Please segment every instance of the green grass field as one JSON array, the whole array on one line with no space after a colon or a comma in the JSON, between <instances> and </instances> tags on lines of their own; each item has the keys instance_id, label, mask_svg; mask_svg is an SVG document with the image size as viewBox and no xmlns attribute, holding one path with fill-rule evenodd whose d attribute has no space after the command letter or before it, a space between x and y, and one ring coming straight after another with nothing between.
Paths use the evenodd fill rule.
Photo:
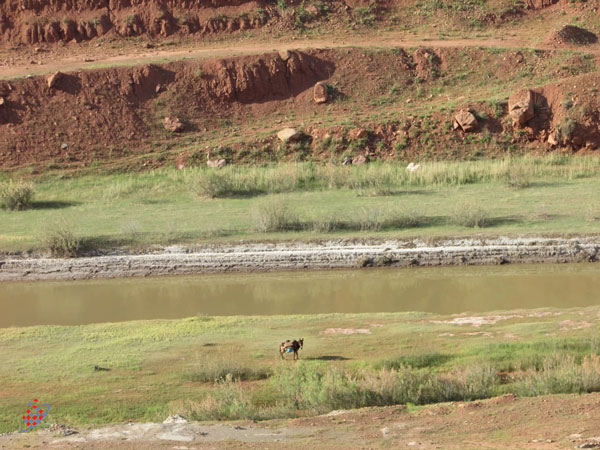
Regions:
<instances>
[{"instance_id":1,"label":"green grass field","mask_svg":"<svg viewBox=\"0 0 600 450\"><path fill-rule=\"evenodd\" d=\"M423 404L444 401L483 398L508 392L525 396L565 392L600 391L600 342L597 337L599 307L580 309L500 312L500 321L478 327L446 323L454 318L422 313L300 315L260 317L194 317L178 320L139 321L78 326L52 326L0 329L1 389L0 433L18 429L20 415L27 401L37 398L53 407L45 426L53 422L76 425L137 421L160 421L173 412L198 420L288 417L326 412L334 409L404 403ZM305 338L302 362L280 361L277 347L284 338ZM368 330L367 334L326 333L329 328ZM110 370L94 371L94 365Z\"/></svg>"},{"instance_id":2,"label":"green grass field","mask_svg":"<svg viewBox=\"0 0 600 450\"><path fill-rule=\"evenodd\" d=\"M491 235L595 233L600 219L600 157L555 156L528 158L447 163L426 163L414 174L407 173L402 164L373 164L361 167L319 166L307 163L260 167L232 166L221 171L193 168L184 170L164 169L144 173L70 177L49 175L34 179L36 192L31 209L20 211L0 210L0 250L11 251L41 248L44 235L58 228L67 228L90 247L126 246L140 248L153 244L187 243L203 241L249 239L270 240L352 236L419 237L459 235L478 233Z\"/></svg>"}]
</instances>

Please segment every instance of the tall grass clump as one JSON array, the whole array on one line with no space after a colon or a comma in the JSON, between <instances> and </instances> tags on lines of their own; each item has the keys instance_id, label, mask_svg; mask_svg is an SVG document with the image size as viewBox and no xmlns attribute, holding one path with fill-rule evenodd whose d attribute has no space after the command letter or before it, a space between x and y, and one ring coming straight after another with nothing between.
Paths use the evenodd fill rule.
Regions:
<instances>
[{"instance_id":1,"label":"tall grass clump","mask_svg":"<svg viewBox=\"0 0 600 450\"><path fill-rule=\"evenodd\" d=\"M83 249L82 239L75 234L69 225L63 222L53 222L42 232L41 243L42 247L49 252L51 256L62 258L72 258L80 255Z\"/></svg>"},{"instance_id":2,"label":"tall grass clump","mask_svg":"<svg viewBox=\"0 0 600 450\"><path fill-rule=\"evenodd\" d=\"M516 387L516 391L522 396L533 396L566 393L584 393L600 391L600 356L594 354L584 357L580 365L573 355L557 354L544 360L541 370L530 370L525 373Z\"/></svg>"},{"instance_id":3,"label":"tall grass clump","mask_svg":"<svg viewBox=\"0 0 600 450\"><path fill-rule=\"evenodd\" d=\"M269 375L269 370L265 368L252 368L240 365L237 361L227 360L217 361L211 360L207 363L203 363L201 367L184 375L185 380L197 382L212 383L222 382L227 380L242 381L257 380L266 379Z\"/></svg>"},{"instance_id":4,"label":"tall grass clump","mask_svg":"<svg viewBox=\"0 0 600 450\"><path fill-rule=\"evenodd\" d=\"M273 232L297 230L300 226L300 222L296 214L290 208L284 199L277 197L268 197L257 204L253 211L253 215L256 231L261 232Z\"/></svg>"},{"instance_id":5,"label":"tall grass clump","mask_svg":"<svg viewBox=\"0 0 600 450\"><path fill-rule=\"evenodd\" d=\"M482 228L491 225L492 219L487 211L479 205L469 204L462 204L457 206L453 213L449 219L449 224L472 228Z\"/></svg>"},{"instance_id":6,"label":"tall grass clump","mask_svg":"<svg viewBox=\"0 0 600 450\"><path fill-rule=\"evenodd\" d=\"M35 193L35 189L33 183L18 181L16 182L12 181L0 183L0 208L13 211L18 210L24 210L30 208Z\"/></svg>"},{"instance_id":7,"label":"tall grass clump","mask_svg":"<svg viewBox=\"0 0 600 450\"><path fill-rule=\"evenodd\" d=\"M229 196L234 192L234 186L231 174L232 173L224 171L208 170L210 171L205 171L196 179L191 188L194 193L200 197L211 198L217 198Z\"/></svg>"},{"instance_id":8,"label":"tall grass clump","mask_svg":"<svg viewBox=\"0 0 600 450\"><path fill-rule=\"evenodd\" d=\"M503 178L505 185L510 188L519 189L523 189L531 186L531 180L529 174L521 167L517 165L512 165L506 172Z\"/></svg>"}]
</instances>

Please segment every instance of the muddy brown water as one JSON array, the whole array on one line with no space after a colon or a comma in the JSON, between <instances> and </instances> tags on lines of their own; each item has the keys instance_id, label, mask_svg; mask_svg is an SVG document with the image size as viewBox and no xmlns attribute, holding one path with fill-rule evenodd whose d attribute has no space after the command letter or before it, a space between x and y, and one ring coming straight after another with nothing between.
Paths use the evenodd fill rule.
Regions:
<instances>
[{"instance_id":1,"label":"muddy brown water","mask_svg":"<svg viewBox=\"0 0 600 450\"><path fill-rule=\"evenodd\" d=\"M198 315L254 315L420 311L444 314L547 307L567 308L600 304L600 264L572 264L568 265L511 265L503 266L323 271L115 279L60 282L20 282L0 283L0 327L58 324L70 325L158 318L169 319Z\"/></svg>"}]
</instances>

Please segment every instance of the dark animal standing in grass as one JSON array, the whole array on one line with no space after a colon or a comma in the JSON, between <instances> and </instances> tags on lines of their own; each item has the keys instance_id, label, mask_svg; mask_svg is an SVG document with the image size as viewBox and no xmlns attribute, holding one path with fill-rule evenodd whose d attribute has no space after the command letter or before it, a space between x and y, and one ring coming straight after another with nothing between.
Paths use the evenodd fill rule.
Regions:
<instances>
[{"instance_id":1,"label":"dark animal standing in grass","mask_svg":"<svg viewBox=\"0 0 600 450\"><path fill-rule=\"evenodd\" d=\"M298 350L303 348L303 337L298 340L292 340L294 341L287 340L281 343L280 348L280 354L282 359L284 359L284 353L289 353L294 352L294 360L299 359Z\"/></svg>"}]
</instances>

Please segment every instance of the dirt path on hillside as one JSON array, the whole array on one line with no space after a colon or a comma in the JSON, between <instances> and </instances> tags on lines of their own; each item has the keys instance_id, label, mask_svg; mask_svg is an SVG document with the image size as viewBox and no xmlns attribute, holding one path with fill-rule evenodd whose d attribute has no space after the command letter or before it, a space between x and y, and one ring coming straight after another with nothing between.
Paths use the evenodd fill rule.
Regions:
<instances>
[{"instance_id":1,"label":"dirt path on hillside","mask_svg":"<svg viewBox=\"0 0 600 450\"><path fill-rule=\"evenodd\" d=\"M517 398L513 395L472 402L456 402L429 406L411 413L403 406L335 411L325 415L288 420L275 420L256 423L250 422L223 423L211 425L171 418L165 423L137 423L114 425L93 429L69 430L65 436L65 427L58 427L33 433L12 433L0 437L0 449L24 448L121 450L130 449L174 449L178 450L250 448L257 449L277 448L354 449L380 448L417 449L551 449L600 448L600 393L581 395L560 395L531 398Z\"/></svg>"},{"instance_id":2,"label":"dirt path on hillside","mask_svg":"<svg viewBox=\"0 0 600 450\"><path fill-rule=\"evenodd\" d=\"M19 54L9 51L0 54L0 79L8 79L54 72L59 70L65 72L83 69L139 64L187 59L221 58L255 54L293 49L319 48L372 47L390 48L395 47L435 47L439 48L468 47L509 48L525 48L534 46L532 42L518 37L458 39L415 39L403 33L385 33L377 36L362 36L358 35L323 39L307 39L287 40L280 42L256 42L248 44L225 43L199 47L190 43L166 49L147 49L142 46L113 50L90 45L80 46L68 46L67 51L49 46L43 47L37 52L31 51ZM586 52L600 53L600 45L584 47ZM534 45L538 49L550 49L553 47Z\"/></svg>"}]
</instances>

